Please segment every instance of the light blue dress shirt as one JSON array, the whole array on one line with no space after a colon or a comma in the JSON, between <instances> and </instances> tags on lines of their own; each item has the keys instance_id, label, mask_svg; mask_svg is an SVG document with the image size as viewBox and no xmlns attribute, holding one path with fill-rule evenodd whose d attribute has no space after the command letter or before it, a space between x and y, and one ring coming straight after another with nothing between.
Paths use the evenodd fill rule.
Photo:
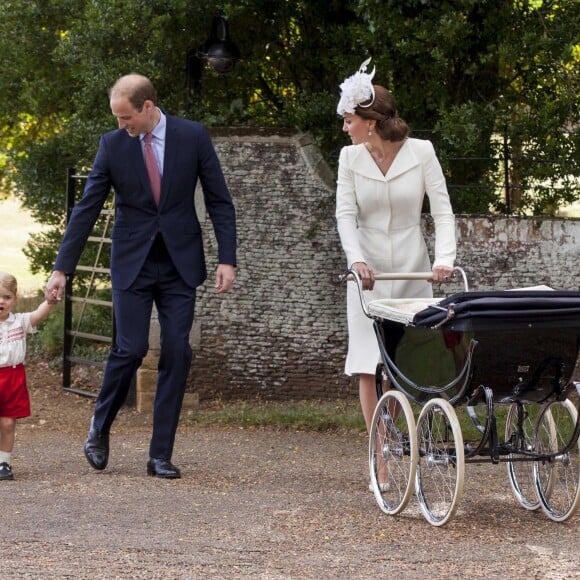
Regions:
<instances>
[{"instance_id":1,"label":"light blue dress shirt","mask_svg":"<svg viewBox=\"0 0 580 580\"><path fill-rule=\"evenodd\" d=\"M153 137L152 144L153 149L161 177L163 177L165 141L166 131L166 117L160 109L156 109L160 112L160 120L152 132ZM145 135L144 133L139 136L143 153L144 151L144 139Z\"/></svg>"}]
</instances>

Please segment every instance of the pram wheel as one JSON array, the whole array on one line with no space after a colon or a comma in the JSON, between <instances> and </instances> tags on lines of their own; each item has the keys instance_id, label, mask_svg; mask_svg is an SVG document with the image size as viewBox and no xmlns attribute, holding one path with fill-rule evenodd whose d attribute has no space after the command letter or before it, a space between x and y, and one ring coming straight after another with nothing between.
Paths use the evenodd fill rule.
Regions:
<instances>
[{"instance_id":1,"label":"pram wheel","mask_svg":"<svg viewBox=\"0 0 580 580\"><path fill-rule=\"evenodd\" d=\"M577 430L578 413L571 400L567 399L563 401L556 401L545 404L540 411L534 430L534 449L539 454L557 454L553 458L534 462L534 478L537 492L543 509L550 519L557 521L564 521L574 514L580 498L580 440L577 436Z\"/></svg>"},{"instance_id":2,"label":"pram wheel","mask_svg":"<svg viewBox=\"0 0 580 580\"><path fill-rule=\"evenodd\" d=\"M369 439L369 463L371 483L377 503L384 512L391 515L397 514L405 508L414 490L415 471L417 462L417 436L412 408L406 397L400 391L390 390L381 397L374 411Z\"/></svg>"},{"instance_id":3,"label":"pram wheel","mask_svg":"<svg viewBox=\"0 0 580 580\"><path fill-rule=\"evenodd\" d=\"M454 409L445 399L436 398L428 401L423 408L417 422L419 458L416 475L416 484L417 494L421 509L428 522L436 526L444 525L455 513L462 494L465 469L463 439L460 426Z\"/></svg>"},{"instance_id":4,"label":"pram wheel","mask_svg":"<svg viewBox=\"0 0 580 580\"><path fill-rule=\"evenodd\" d=\"M505 440L515 452L508 454L507 470L513 492L521 506L529 510L536 510L541 506L537 495L534 477L534 461L530 458L534 453L533 442L534 425L536 421L539 407L535 405L525 405L521 403L512 403L509 408L506 419L505 432ZM524 459L527 453L530 461L510 461L510 459Z\"/></svg>"}]
</instances>

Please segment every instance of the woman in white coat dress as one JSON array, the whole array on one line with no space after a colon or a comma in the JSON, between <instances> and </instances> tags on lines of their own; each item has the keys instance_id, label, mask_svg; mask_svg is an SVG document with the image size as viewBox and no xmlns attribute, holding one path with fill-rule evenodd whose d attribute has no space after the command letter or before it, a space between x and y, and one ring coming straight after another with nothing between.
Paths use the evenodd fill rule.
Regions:
<instances>
[{"instance_id":1,"label":"woman in white coat dress","mask_svg":"<svg viewBox=\"0 0 580 580\"><path fill-rule=\"evenodd\" d=\"M366 74L367 60L358 72L341 84L341 99L336 111L344 118L343 130L349 134L353 144L342 149L339 160L336 199L336 215L338 231L348 264L360 276L366 299L432 297L432 287L429 281L374 281L374 273L432 271L434 282L441 282L451 275L456 253L455 222L442 170L430 141L409 138L409 127L397 114L394 97L385 88L371 83L374 73ZM377 341L371 322L363 313L355 283L347 283L347 311L349 340L345 371L347 375L359 375L359 391L362 410L368 431L377 402L375 373L380 357ZM421 228L421 210L426 193L435 227L435 255L432 267Z\"/></svg>"}]
</instances>

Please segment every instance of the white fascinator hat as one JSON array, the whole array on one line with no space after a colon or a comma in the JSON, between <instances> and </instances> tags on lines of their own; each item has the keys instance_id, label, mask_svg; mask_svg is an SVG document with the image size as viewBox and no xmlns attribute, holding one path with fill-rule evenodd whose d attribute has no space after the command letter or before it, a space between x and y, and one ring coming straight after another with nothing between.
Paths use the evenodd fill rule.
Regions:
<instances>
[{"instance_id":1,"label":"white fascinator hat","mask_svg":"<svg viewBox=\"0 0 580 580\"><path fill-rule=\"evenodd\" d=\"M347 113L354 114L357 106L366 108L371 106L374 101L375 94L372 80L377 69L374 66L372 72L368 73L366 71L372 57L370 57L362 63L358 71L351 76L345 79L340 86L341 95L337 108L337 113L342 116Z\"/></svg>"}]
</instances>

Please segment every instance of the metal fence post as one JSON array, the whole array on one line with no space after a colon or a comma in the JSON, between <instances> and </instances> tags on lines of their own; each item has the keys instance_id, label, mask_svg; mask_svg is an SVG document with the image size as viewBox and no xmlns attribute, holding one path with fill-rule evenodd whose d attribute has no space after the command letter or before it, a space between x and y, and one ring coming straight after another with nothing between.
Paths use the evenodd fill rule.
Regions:
<instances>
[{"instance_id":1,"label":"metal fence post","mask_svg":"<svg viewBox=\"0 0 580 580\"><path fill-rule=\"evenodd\" d=\"M503 143L503 155L504 177L505 204L506 210L506 214L510 215L511 211L511 193L510 188L509 165L509 147L507 127L504 128Z\"/></svg>"}]
</instances>

